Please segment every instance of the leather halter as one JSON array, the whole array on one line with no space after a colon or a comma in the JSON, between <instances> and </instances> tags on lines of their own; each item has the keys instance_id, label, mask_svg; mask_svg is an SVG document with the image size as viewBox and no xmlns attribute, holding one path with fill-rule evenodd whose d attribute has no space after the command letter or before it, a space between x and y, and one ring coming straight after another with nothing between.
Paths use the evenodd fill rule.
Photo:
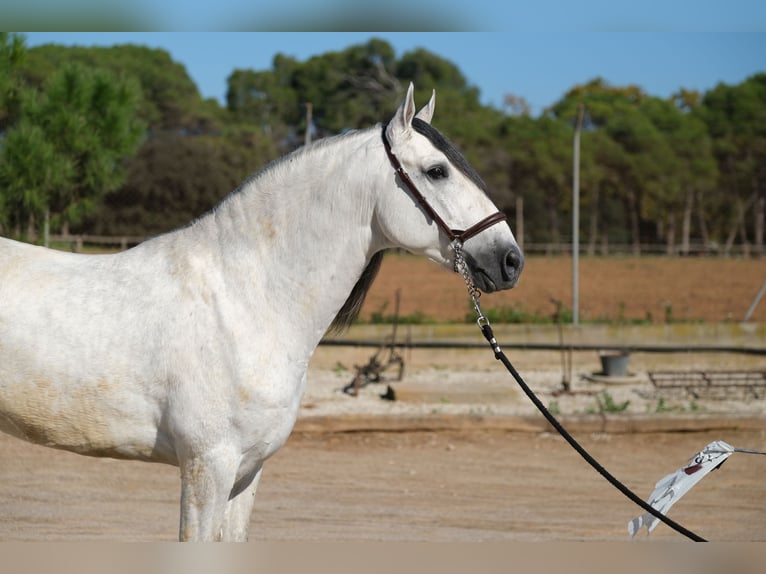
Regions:
<instances>
[{"instance_id":1,"label":"leather halter","mask_svg":"<svg viewBox=\"0 0 766 574\"><path fill-rule=\"evenodd\" d=\"M382 132L382 137L385 149L391 163L400 179L402 180L414 198L426 214L433 219L440 228L449 238L451 242L457 241L461 243L494 225L507 220L506 215L499 211L486 217L470 227L464 230L450 228L428 202L426 198L420 193L415 184L411 179L392 150L386 134L386 126L384 126Z\"/></svg>"}]
</instances>

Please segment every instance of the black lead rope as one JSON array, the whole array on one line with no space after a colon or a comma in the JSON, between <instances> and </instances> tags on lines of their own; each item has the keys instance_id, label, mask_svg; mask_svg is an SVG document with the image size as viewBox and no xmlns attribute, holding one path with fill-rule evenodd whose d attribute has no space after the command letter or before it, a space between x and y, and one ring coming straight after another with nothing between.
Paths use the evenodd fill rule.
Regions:
<instances>
[{"instance_id":1,"label":"black lead rope","mask_svg":"<svg viewBox=\"0 0 766 574\"><path fill-rule=\"evenodd\" d=\"M679 533L696 542L707 542L703 538L672 520L639 497L610 473L587 452L558 421L541 402L516 370L500 347L495 338L490 323L480 313L479 324L483 334L489 343L494 353L496 359L502 362L524 392L546 419L554 428L598 473L623 494L636 504Z\"/></svg>"},{"instance_id":2,"label":"black lead rope","mask_svg":"<svg viewBox=\"0 0 766 574\"><path fill-rule=\"evenodd\" d=\"M610 473L587 452L548 410L542 403L516 370L500 347L494 335L489 321L483 313L480 307L479 300L481 293L475 285L467 266L463 252L462 242L458 240L452 243L455 254L454 270L463 276L468 292L478 316L477 323L494 353L495 358L501 361L527 396L551 425L585 461L613 486L633 502L652 515L679 533L696 542L707 542L703 538L672 520L639 497Z\"/></svg>"}]
</instances>

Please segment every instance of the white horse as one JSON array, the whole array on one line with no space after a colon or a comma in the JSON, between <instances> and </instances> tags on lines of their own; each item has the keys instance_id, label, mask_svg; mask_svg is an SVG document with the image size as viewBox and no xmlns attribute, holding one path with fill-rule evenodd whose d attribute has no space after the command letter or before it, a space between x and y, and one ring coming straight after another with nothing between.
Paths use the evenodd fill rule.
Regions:
<instances>
[{"instance_id":1,"label":"white horse","mask_svg":"<svg viewBox=\"0 0 766 574\"><path fill-rule=\"evenodd\" d=\"M514 287L524 261L511 231L486 194L481 179L440 133L430 126L435 97L416 115L412 86L389 124L319 141L273 163L254 175L209 213L189 225L114 255L76 255L0 239L0 430L35 443L88 455L161 462L181 467L180 540L246 540L257 484L265 461L285 443L295 423L312 353L331 324L341 326L353 319L387 248L401 248L423 255L449 269L453 267L455 245L462 242L467 266L478 287L485 291ZM446 223L469 230L455 233Z\"/></svg>"}]
</instances>

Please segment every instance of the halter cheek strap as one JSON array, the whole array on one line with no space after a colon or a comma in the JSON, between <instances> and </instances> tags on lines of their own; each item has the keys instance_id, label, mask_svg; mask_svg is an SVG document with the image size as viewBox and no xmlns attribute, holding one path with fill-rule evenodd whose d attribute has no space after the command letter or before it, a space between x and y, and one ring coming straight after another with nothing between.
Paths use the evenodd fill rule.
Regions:
<instances>
[{"instance_id":1,"label":"halter cheek strap","mask_svg":"<svg viewBox=\"0 0 766 574\"><path fill-rule=\"evenodd\" d=\"M414 198L426 214L433 220L452 242L457 240L461 243L496 224L507 220L506 215L499 211L486 217L470 227L463 230L450 228L419 191L392 150L386 134L385 125L381 133L385 149L391 163L400 179L406 186Z\"/></svg>"}]
</instances>

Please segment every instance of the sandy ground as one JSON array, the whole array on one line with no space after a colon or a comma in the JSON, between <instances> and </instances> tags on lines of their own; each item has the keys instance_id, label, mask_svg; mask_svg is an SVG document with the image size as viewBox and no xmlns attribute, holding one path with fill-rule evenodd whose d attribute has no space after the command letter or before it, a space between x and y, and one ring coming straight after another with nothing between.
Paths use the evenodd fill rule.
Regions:
<instances>
[{"instance_id":1,"label":"sandy ground","mask_svg":"<svg viewBox=\"0 0 766 574\"><path fill-rule=\"evenodd\" d=\"M496 362L487 360L485 351L410 351L404 381L390 383L404 398L391 402L379 398L388 383L369 385L355 398L339 390L351 379L353 365L365 362L371 349L321 347L312 362L309 385L295 432L284 449L266 464L252 520L251 541L471 541L626 540L628 520L643 512L605 482L560 437L553 435ZM642 496L648 496L658 478L678 468L711 440L724 440L737 447L766 450L764 399L743 396L715 399L657 395L644 375L646 369L678 362L676 356L632 356L632 376L617 385L580 378L598 367L593 353L574 353L572 394L559 394L562 376L559 353L519 353L517 367L548 405L554 407L585 447L615 475ZM176 539L179 484L177 468L162 465L91 458L34 446L0 434L0 541L106 540L119 541L160 541ZM722 541L766 541L766 457L734 454L722 468L704 479L672 509L670 516L707 539ZM616 403L630 401L624 413L600 413L595 396L606 391ZM763 366L763 358L717 356L715 365ZM648 540L684 540L661 524ZM706 362L705 357L686 357L696 365Z\"/></svg>"}]
</instances>

